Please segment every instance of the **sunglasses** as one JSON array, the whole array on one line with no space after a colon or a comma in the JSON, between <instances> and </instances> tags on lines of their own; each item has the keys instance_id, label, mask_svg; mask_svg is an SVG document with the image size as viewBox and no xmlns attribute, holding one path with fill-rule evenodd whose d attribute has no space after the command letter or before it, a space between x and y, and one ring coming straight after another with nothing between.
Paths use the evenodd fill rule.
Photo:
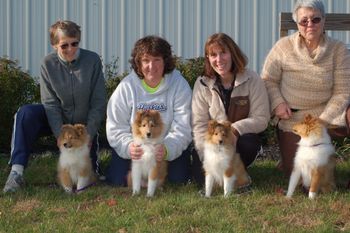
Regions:
<instances>
[{"instance_id":1,"label":"sunglasses","mask_svg":"<svg viewBox=\"0 0 350 233\"><path fill-rule=\"evenodd\" d=\"M298 24L305 27L306 25L307 27L310 21L314 24L317 24L321 22L322 18L320 17L314 17L316 18L308 19L306 18L298 22Z\"/></svg>"},{"instance_id":2,"label":"sunglasses","mask_svg":"<svg viewBox=\"0 0 350 233\"><path fill-rule=\"evenodd\" d=\"M69 45L72 47L74 47L74 48L79 46L79 41L74 41L76 42L69 43L71 44L67 43L60 45L60 47L63 51L64 50L68 49Z\"/></svg>"}]
</instances>

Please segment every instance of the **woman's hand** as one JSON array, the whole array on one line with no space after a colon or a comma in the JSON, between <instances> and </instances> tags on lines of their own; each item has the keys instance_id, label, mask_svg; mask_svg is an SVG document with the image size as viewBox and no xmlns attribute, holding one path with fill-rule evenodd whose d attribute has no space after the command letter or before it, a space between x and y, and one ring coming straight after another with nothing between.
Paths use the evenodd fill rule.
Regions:
<instances>
[{"instance_id":1,"label":"woman's hand","mask_svg":"<svg viewBox=\"0 0 350 233\"><path fill-rule=\"evenodd\" d=\"M292 114L291 110L287 103L284 103L286 102L280 104L275 108L274 112L277 117L281 119L284 119L285 120L290 118Z\"/></svg>"},{"instance_id":2,"label":"woman's hand","mask_svg":"<svg viewBox=\"0 0 350 233\"><path fill-rule=\"evenodd\" d=\"M133 142L131 144L130 142L129 149L130 155L132 160L136 160L140 159L143 154L143 151L140 145L138 145Z\"/></svg>"},{"instance_id":3,"label":"woman's hand","mask_svg":"<svg viewBox=\"0 0 350 233\"><path fill-rule=\"evenodd\" d=\"M156 147L156 161L160 162L163 161L166 153L166 149L164 144L158 144Z\"/></svg>"}]
</instances>

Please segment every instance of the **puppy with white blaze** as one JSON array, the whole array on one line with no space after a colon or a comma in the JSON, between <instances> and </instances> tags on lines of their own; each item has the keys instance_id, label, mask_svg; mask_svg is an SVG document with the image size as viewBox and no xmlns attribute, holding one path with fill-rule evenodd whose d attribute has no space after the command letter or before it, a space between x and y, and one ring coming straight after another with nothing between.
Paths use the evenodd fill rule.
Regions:
<instances>
[{"instance_id":1,"label":"puppy with white blaze","mask_svg":"<svg viewBox=\"0 0 350 233\"><path fill-rule=\"evenodd\" d=\"M62 126L60 134L58 138L58 144L60 151L60 155L58 165L58 178L61 185L66 192L71 193L76 189L77 193L81 191L96 181L95 175L93 171L90 156L90 151L89 144L90 138L84 125L80 124L70 125L72 124L67 124Z\"/></svg>"},{"instance_id":2,"label":"puppy with white blaze","mask_svg":"<svg viewBox=\"0 0 350 233\"><path fill-rule=\"evenodd\" d=\"M128 185L132 185L133 195L139 194L142 186L147 186L147 197L153 197L156 189L164 183L167 173L167 163L165 160L159 161L156 160L156 156L157 146L163 143L163 129L164 125L159 112L155 110L141 110L137 111L135 120L132 126L132 130L134 142L142 147L143 154L139 160L132 160L131 175L128 176Z\"/></svg>"},{"instance_id":3,"label":"puppy with white blaze","mask_svg":"<svg viewBox=\"0 0 350 233\"><path fill-rule=\"evenodd\" d=\"M308 195L310 199L314 199L318 191L325 192L332 191L335 187L334 174L335 164L335 160L334 156L335 150L330 137L325 126L321 123L319 119L307 114L302 121L293 126L293 132L300 136L301 138L299 142L294 162L294 167L290 179L286 197L291 198L294 192L296 187L301 181L303 186L309 189Z\"/></svg>"},{"instance_id":4,"label":"puppy with white blaze","mask_svg":"<svg viewBox=\"0 0 350 233\"><path fill-rule=\"evenodd\" d=\"M210 198L214 184L219 184L220 186L224 185L224 196L226 197L230 195L235 188L249 184L251 180L241 160L240 155L236 151L236 140L231 127L231 122L227 121L220 123L214 120L209 121L206 139L204 146L204 157L203 166L205 173L205 196Z\"/></svg>"}]
</instances>

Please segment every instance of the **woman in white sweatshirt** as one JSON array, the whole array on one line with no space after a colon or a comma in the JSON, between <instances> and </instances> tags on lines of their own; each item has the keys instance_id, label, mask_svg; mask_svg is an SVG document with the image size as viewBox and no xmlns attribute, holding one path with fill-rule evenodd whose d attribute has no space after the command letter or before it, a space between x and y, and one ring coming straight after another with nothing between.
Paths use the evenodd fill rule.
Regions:
<instances>
[{"instance_id":1,"label":"woman in white sweatshirt","mask_svg":"<svg viewBox=\"0 0 350 233\"><path fill-rule=\"evenodd\" d=\"M140 159L143 153L141 147L133 142L131 127L138 110L155 110L159 111L165 126L164 142L159 147L157 158L158 160L163 159L168 160L168 181L175 183L184 183L188 181L190 171L190 152L188 147L192 140L191 133L191 90L187 82L182 76L180 72L175 69L175 61L171 51L171 46L165 39L155 36L147 36L137 41L132 52L130 61L133 71L126 77L122 81L118 86L112 95L108 103L106 128L108 142L113 149L111 162L107 170L106 175L108 183L119 186L125 186L127 174L130 168L131 159L135 160Z\"/></svg>"}]
</instances>

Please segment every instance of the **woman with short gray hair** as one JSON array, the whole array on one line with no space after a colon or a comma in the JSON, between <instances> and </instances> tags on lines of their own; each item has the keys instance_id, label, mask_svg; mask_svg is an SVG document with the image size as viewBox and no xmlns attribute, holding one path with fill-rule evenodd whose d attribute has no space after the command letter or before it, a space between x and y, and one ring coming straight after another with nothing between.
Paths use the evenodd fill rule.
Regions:
<instances>
[{"instance_id":1,"label":"woman with short gray hair","mask_svg":"<svg viewBox=\"0 0 350 233\"><path fill-rule=\"evenodd\" d=\"M12 134L11 157L10 162L11 170L3 190L6 193L18 191L24 185L23 173L26 166L34 143L39 136L53 135L58 138L63 124L74 124L79 123L87 126L87 130L91 138L90 146L91 146L90 154L92 165L96 173L100 171L97 158L98 148L98 131L105 114L106 100L106 93L104 76L102 70L102 64L99 55L94 52L79 47L81 36L80 26L74 22L66 20L58 20L49 28L51 46L55 50L44 58L41 65L40 86L41 104L30 104L22 106L15 115L14 129Z\"/></svg>"},{"instance_id":2,"label":"woman with short gray hair","mask_svg":"<svg viewBox=\"0 0 350 233\"><path fill-rule=\"evenodd\" d=\"M293 169L293 162L298 142L301 138L292 132L292 126L303 118L307 113L318 117L331 128L329 132L332 138L349 136L350 112L349 108L350 94L350 55L346 46L343 42L330 38L325 32L325 12L323 3L319 0L300 0L296 2L293 14L293 18L297 24L298 31L291 35L280 39L273 47L267 56L261 76L265 83L269 96L272 114L277 128L279 145L281 152L281 167L288 177Z\"/></svg>"}]
</instances>

